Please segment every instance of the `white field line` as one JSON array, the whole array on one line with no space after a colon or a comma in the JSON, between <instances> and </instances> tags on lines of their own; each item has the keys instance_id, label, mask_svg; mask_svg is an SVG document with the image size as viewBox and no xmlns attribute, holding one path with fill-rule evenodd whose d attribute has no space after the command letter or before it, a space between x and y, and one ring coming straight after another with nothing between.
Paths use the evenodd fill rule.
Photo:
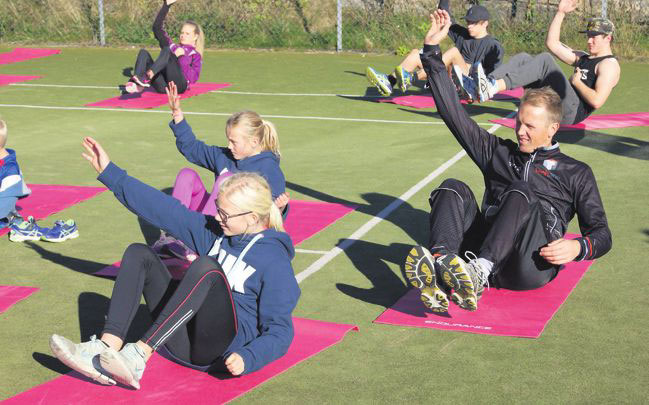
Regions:
<instances>
[{"instance_id":1,"label":"white field line","mask_svg":"<svg viewBox=\"0 0 649 405\"><path fill-rule=\"evenodd\" d=\"M214 90L209 93L219 93L241 95L279 96L315 97L343 97L366 98L380 98L385 97L380 95L369 95L371 96L363 95L342 94L326 93L283 93L261 92L227 91L229 90ZM120 86L97 86L75 85L40 84L32 83L11 83L10 86L39 87L66 88L99 89L118 89Z\"/></svg>"},{"instance_id":2,"label":"white field line","mask_svg":"<svg viewBox=\"0 0 649 405\"><path fill-rule=\"evenodd\" d=\"M410 121L388 120L353 118L323 117L311 116L268 115L263 114L264 118L314 120L327 121L362 122L369 123L409 124L420 125L444 125L443 121ZM120 112L169 114L169 111L163 110L139 109L111 108L87 107L44 106L36 105L6 104L0 104L0 107L9 108L43 109L48 110L88 111L105 111ZM219 116L229 116L233 113L211 112L191 112L185 111L184 115ZM481 123L478 125L494 125L491 123Z\"/></svg>"},{"instance_id":3,"label":"white field line","mask_svg":"<svg viewBox=\"0 0 649 405\"><path fill-rule=\"evenodd\" d=\"M462 150L431 173L425 178L413 186L358 229L343 242L331 249L331 250L308 267L296 275L297 282L300 283L310 276L323 268L328 263L366 234L406 201L467 154ZM502 126L498 124L494 124L488 131L491 135ZM508 118L514 117L515 111L508 115Z\"/></svg>"},{"instance_id":4,"label":"white field line","mask_svg":"<svg viewBox=\"0 0 649 405\"><path fill-rule=\"evenodd\" d=\"M304 249L296 248L295 251L296 253L315 254L323 255L328 253L327 251L313 250Z\"/></svg>"}]
</instances>

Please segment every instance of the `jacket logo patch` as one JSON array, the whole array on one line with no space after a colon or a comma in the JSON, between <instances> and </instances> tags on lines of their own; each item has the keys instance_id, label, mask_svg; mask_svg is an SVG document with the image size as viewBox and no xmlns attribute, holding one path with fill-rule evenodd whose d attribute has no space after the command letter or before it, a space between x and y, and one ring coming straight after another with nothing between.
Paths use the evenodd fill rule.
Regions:
<instances>
[{"instance_id":1,"label":"jacket logo patch","mask_svg":"<svg viewBox=\"0 0 649 405\"><path fill-rule=\"evenodd\" d=\"M546 169L551 171L552 170L556 169L557 165L558 165L558 161L553 159L547 159L543 161L543 165Z\"/></svg>"}]
</instances>

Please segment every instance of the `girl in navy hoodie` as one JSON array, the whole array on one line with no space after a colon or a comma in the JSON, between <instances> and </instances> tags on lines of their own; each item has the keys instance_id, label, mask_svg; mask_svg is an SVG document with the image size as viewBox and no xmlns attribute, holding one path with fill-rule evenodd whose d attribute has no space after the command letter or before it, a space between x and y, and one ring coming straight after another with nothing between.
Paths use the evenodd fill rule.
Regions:
<instances>
[{"instance_id":1,"label":"girl in navy hoodie","mask_svg":"<svg viewBox=\"0 0 649 405\"><path fill-rule=\"evenodd\" d=\"M164 93L168 83L173 81L178 87L178 92L183 93L189 88L190 84L196 83L200 75L202 64L202 56L204 49L204 34L201 28L196 22L189 20L184 23L181 29L178 44L174 43L164 29L163 24L170 7L176 0L165 0L153 24L153 33L159 44L161 51L155 62L148 51L141 49L137 57L134 70L134 75L125 86L125 90L129 93L135 93L152 86L159 93Z\"/></svg>"},{"instance_id":2,"label":"girl in navy hoodie","mask_svg":"<svg viewBox=\"0 0 649 405\"><path fill-rule=\"evenodd\" d=\"M285 190L285 178L280 166L280 148L277 130L271 122L262 119L255 111L244 111L233 114L227 121L225 130L228 146L222 147L206 144L196 138L181 109L177 88L174 83L170 83L167 90L173 120L169 124L176 138L176 145L181 154L190 162L214 172L215 180L212 192L208 193L198 173L193 169L185 168L178 172L171 195L190 209L210 215L216 214L214 202L217 196L220 182L229 175L240 171L255 172L263 176L270 185L272 196L280 210L286 212L289 197ZM163 232L160 238L154 245L154 249L159 252L169 252L181 258L193 259L193 254L175 240Z\"/></svg>"},{"instance_id":3,"label":"girl in navy hoodie","mask_svg":"<svg viewBox=\"0 0 649 405\"><path fill-rule=\"evenodd\" d=\"M104 329L100 338L77 344L59 335L52 335L50 345L54 355L71 368L103 384L114 384L115 380L138 389L146 363L153 352L163 346L180 364L207 371L224 369L236 376L258 370L286 353L294 334L291 315L300 293L291 265L294 250L291 239L283 230L281 213L273 201L268 183L258 174L242 172L231 176L223 182L216 204L217 215L213 217L190 210L175 199L131 177L112 162L99 144L93 138L85 138L83 143L87 152L83 155L100 174L98 179L108 187L125 207L152 224L172 233L200 255L190 266L182 280L177 285L163 263L151 248L142 244L132 244L126 249L114 288ZM124 344L124 339L143 295L154 322L142 338L135 343Z\"/></svg>"}]
</instances>

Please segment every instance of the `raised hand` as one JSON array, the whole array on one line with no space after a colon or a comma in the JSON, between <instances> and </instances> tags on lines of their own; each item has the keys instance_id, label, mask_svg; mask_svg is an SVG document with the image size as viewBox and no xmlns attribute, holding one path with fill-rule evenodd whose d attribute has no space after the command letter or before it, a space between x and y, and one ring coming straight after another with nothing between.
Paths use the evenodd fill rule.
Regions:
<instances>
[{"instance_id":1,"label":"raised hand","mask_svg":"<svg viewBox=\"0 0 649 405\"><path fill-rule=\"evenodd\" d=\"M559 3L558 7L558 11L561 12L565 13L569 13L573 11L577 8L577 0L561 0Z\"/></svg>"},{"instance_id":2,"label":"raised hand","mask_svg":"<svg viewBox=\"0 0 649 405\"><path fill-rule=\"evenodd\" d=\"M168 98L168 103L173 117L175 122L178 123L180 122L185 118L180 107L180 97L178 94L177 87L172 80L168 85L165 90L167 94Z\"/></svg>"},{"instance_id":3,"label":"raised hand","mask_svg":"<svg viewBox=\"0 0 649 405\"><path fill-rule=\"evenodd\" d=\"M431 26L425 38L424 43L428 45L438 45L448 34L449 29L451 25L451 19L447 11L439 9L429 15Z\"/></svg>"},{"instance_id":4,"label":"raised hand","mask_svg":"<svg viewBox=\"0 0 649 405\"><path fill-rule=\"evenodd\" d=\"M82 144L85 149L87 153L82 153L83 157L90 162L91 165L100 175L111 161L108 155L97 141L90 137L84 137Z\"/></svg>"}]
</instances>

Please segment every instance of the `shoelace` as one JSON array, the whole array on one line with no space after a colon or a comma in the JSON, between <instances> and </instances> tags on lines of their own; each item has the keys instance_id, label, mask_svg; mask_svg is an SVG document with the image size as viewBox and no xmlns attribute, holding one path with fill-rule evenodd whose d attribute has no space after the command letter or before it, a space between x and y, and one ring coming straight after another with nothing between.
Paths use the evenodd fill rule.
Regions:
<instances>
[{"instance_id":1,"label":"shoelace","mask_svg":"<svg viewBox=\"0 0 649 405\"><path fill-rule=\"evenodd\" d=\"M467 265L472 266L477 277L481 285L485 285L489 291L488 271L486 271L478 261L477 255L469 251L465 251L465 257L468 261ZM470 255L474 257L472 259Z\"/></svg>"}]
</instances>

